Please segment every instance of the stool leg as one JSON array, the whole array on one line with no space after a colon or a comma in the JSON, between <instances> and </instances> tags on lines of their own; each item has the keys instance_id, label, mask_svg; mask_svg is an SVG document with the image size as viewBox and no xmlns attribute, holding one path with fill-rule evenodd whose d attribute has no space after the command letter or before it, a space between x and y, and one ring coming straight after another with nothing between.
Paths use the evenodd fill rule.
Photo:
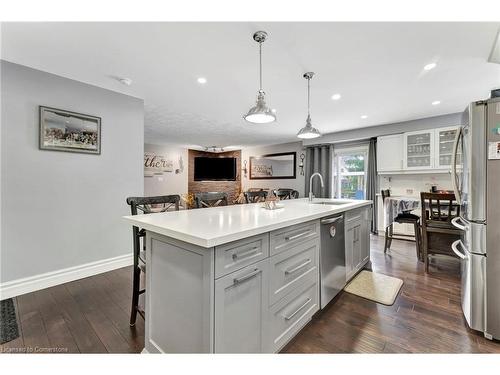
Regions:
<instances>
[{"instance_id":1,"label":"stool leg","mask_svg":"<svg viewBox=\"0 0 500 375\"><path fill-rule=\"evenodd\" d=\"M130 325L131 327L135 326L137 314L138 306L139 295L140 281L140 275L141 271L139 267L134 268L133 281L133 287L132 304L131 308Z\"/></svg>"},{"instance_id":2,"label":"stool leg","mask_svg":"<svg viewBox=\"0 0 500 375\"><path fill-rule=\"evenodd\" d=\"M390 227L386 227L385 229L384 244L384 255L387 251L388 245L388 240L389 232L388 234L389 228Z\"/></svg>"},{"instance_id":3,"label":"stool leg","mask_svg":"<svg viewBox=\"0 0 500 375\"><path fill-rule=\"evenodd\" d=\"M414 229L416 248L416 252L417 260L421 260L420 244L419 227L417 220L414 223Z\"/></svg>"},{"instance_id":4,"label":"stool leg","mask_svg":"<svg viewBox=\"0 0 500 375\"><path fill-rule=\"evenodd\" d=\"M390 248L392 244L393 235L394 229L393 230L393 225L392 223L389 227L389 235L388 244L388 248Z\"/></svg>"}]
</instances>

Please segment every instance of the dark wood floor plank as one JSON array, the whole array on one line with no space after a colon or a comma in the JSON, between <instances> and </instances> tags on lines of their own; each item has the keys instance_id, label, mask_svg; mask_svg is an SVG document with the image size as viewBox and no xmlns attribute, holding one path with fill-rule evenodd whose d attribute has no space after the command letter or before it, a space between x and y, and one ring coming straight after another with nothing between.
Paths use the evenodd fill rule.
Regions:
<instances>
[{"instance_id":1,"label":"dark wood floor plank","mask_svg":"<svg viewBox=\"0 0 500 375\"><path fill-rule=\"evenodd\" d=\"M73 297L93 329L95 333L103 344L108 352L119 353L127 353L132 351L125 340L111 322L101 310L101 307L95 304L92 294L96 292L94 289L81 280L79 280L66 284L66 288Z\"/></svg>"},{"instance_id":2,"label":"dark wood floor plank","mask_svg":"<svg viewBox=\"0 0 500 375\"><path fill-rule=\"evenodd\" d=\"M24 346L26 347L28 352L33 352L38 350L38 348L45 348L50 346L43 320L36 299L35 293L29 293L17 297L17 300L19 309L20 323L22 326Z\"/></svg>"},{"instance_id":3,"label":"dark wood floor plank","mask_svg":"<svg viewBox=\"0 0 500 375\"><path fill-rule=\"evenodd\" d=\"M78 353L79 351L78 346L64 318L60 307L54 298L49 287L36 293L35 294L37 303L44 323L51 348L53 352L70 353Z\"/></svg>"},{"instance_id":4,"label":"dark wood floor plank","mask_svg":"<svg viewBox=\"0 0 500 375\"><path fill-rule=\"evenodd\" d=\"M130 328L129 321L129 314L122 310L108 294L109 290L105 279L93 277L81 280L81 283L90 289L94 291L90 296L95 304L99 306L104 315L109 319L121 335L128 343L130 352L139 352L143 349L144 343L144 320L139 316L136 323L136 326Z\"/></svg>"},{"instance_id":5,"label":"dark wood floor plank","mask_svg":"<svg viewBox=\"0 0 500 375\"><path fill-rule=\"evenodd\" d=\"M52 288L50 288L50 292L61 310L61 314L74 338L80 352L85 353L105 353L107 352L106 348L100 340L77 303L73 297L68 291L65 283Z\"/></svg>"}]
</instances>

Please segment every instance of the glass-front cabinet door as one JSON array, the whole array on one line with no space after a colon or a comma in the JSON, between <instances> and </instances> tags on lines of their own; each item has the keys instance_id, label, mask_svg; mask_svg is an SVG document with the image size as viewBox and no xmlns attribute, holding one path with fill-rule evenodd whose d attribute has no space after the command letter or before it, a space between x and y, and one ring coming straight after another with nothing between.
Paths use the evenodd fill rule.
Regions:
<instances>
[{"instance_id":1,"label":"glass-front cabinet door","mask_svg":"<svg viewBox=\"0 0 500 375\"><path fill-rule=\"evenodd\" d=\"M434 167L434 130L404 133L404 143L405 149L404 160L406 169L428 169Z\"/></svg>"},{"instance_id":2,"label":"glass-front cabinet door","mask_svg":"<svg viewBox=\"0 0 500 375\"><path fill-rule=\"evenodd\" d=\"M435 169L450 169L452 162L453 154L453 150L455 139L457 133L458 127L450 127L444 128L436 129L435 139L436 145ZM457 154L457 164L461 164L461 155L459 151Z\"/></svg>"}]
</instances>

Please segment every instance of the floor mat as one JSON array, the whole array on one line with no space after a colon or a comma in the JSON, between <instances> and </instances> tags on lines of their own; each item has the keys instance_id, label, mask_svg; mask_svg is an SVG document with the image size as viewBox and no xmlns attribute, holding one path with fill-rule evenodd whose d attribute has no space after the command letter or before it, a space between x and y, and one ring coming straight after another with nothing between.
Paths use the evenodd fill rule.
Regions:
<instances>
[{"instance_id":1,"label":"floor mat","mask_svg":"<svg viewBox=\"0 0 500 375\"><path fill-rule=\"evenodd\" d=\"M386 305L390 305L394 304L396 298L403 284L403 280L385 275L363 270L344 288L345 291L358 296Z\"/></svg>"},{"instance_id":2,"label":"floor mat","mask_svg":"<svg viewBox=\"0 0 500 375\"><path fill-rule=\"evenodd\" d=\"M19 331L15 308L13 298L0 301L0 345L19 337Z\"/></svg>"}]
</instances>

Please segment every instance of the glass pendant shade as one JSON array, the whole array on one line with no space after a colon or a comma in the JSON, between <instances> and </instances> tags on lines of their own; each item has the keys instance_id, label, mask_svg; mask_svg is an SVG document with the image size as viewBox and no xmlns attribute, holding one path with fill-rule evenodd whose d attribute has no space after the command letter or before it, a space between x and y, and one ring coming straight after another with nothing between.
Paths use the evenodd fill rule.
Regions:
<instances>
[{"instance_id":1,"label":"glass pendant shade","mask_svg":"<svg viewBox=\"0 0 500 375\"><path fill-rule=\"evenodd\" d=\"M298 133L297 132L297 137L303 139L309 139L316 138L321 136L321 134L318 129L312 126L311 119L309 115L306 121L306 126L300 129Z\"/></svg>"},{"instance_id":2,"label":"glass pendant shade","mask_svg":"<svg viewBox=\"0 0 500 375\"><path fill-rule=\"evenodd\" d=\"M257 98L256 105L249 110L247 114L243 116L246 121L253 123L268 123L276 121L276 116L267 106L265 100L265 95L264 91L260 90Z\"/></svg>"}]
</instances>

